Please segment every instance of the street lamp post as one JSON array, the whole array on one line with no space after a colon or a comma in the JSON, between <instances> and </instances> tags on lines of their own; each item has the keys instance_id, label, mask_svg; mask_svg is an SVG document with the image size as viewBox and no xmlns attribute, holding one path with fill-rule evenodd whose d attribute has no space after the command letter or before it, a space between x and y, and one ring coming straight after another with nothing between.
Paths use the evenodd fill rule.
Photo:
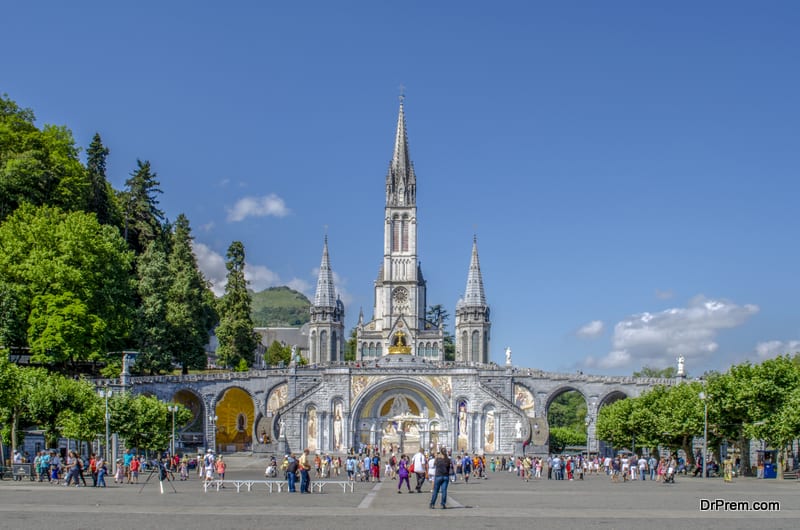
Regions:
<instances>
[{"instance_id":1,"label":"street lamp post","mask_svg":"<svg viewBox=\"0 0 800 530\"><path fill-rule=\"evenodd\" d=\"M707 396L705 391L700 391L699 398L704 402L704 434L703 438L702 461L702 474L703 478L707 478L708 476L707 472L708 468L707 453L708 455L707 440L708 429L707 406ZM704 387L705 389L705 381L703 381Z\"/></svg>"},{"instance_id":2,"label":"street lamp post","mask_svg":"<svg viewBox=\"0 0 800 530\"><path fill-rule=\"evenodd\" d=\"M590 446L589 427L591 422L591 418L588 414L585 418L586 438L586 457L588 460L590 451Z\"/></svg>"},{"instance_id":3,"label":"street lamp post","mask_svg":"<svg viewBox=\"0 0 800 530\"><path fill-rule=\"evenodd\" d=\"M112 394L112 390L106 386L98 391L99 395L104 398L105 404L105 456L104 458L106 462L109 462L110 457L109 453L110 449L110 423L109 402L109 398Z\"/></svg>"},{"instance_id":4,"label":"street lamp post","mask_svg":"<svg viewBox=\"0 0 800 530\"><path fill-rule=\"evenodd\" d=\"M214 434L214 445L213 450L215 451L217 450L216 443L216 423L218 419L218 415L209 415L208 419L212 426L212 427Z\"/></svg>"},{"instance_id":5,"label":"street lamp post","mask_svg":"<svg viewBox=\"0 0 800 530\"><path fill-rule=\"evenodd\" d=\"M175 455L176 444L175 437L175 413L179 410L179 406L176 404L174 405L168 405L168 409L172 414L172 426L171 443L170 454L173 459Z\"/></svg>"}]
</instances>

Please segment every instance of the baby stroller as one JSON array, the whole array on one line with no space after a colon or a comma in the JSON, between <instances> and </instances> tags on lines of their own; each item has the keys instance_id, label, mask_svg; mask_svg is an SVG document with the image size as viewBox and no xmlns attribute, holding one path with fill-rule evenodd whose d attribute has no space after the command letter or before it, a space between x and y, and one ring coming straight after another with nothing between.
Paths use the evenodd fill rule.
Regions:
<instances>
[{"instance_id":1,"label":"baby stroller","mask_svg":"<svg viewBox=\"0 0 800 530\"><path fill-rule=\"evenodd\" d=\"M671 465L669 466L668 466L667 470L664 476L664 483L670 483L674 484L675 482L675 468Z\"/></svg>"}]
</instances>

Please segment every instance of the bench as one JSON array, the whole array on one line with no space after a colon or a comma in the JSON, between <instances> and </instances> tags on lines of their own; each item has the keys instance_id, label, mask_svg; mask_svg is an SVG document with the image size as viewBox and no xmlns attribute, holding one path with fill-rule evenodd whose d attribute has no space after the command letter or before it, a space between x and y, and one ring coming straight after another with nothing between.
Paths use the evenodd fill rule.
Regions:
<instances>
[{"instance_id":1,"label":"bench","mask_svg":"<svg viewBox=\"0 0 800 530\"><path fill-rule=\"evenodd\" d=\"M224 480L217 479L209 481L204 481L203 488L206 493L212 488L218 491L227 484L234 485L238 494L242 487L246 487L249 493L254 485L266 485L270 494L274 492L274 488L277 487L278 493L282 492L284 487L288 488L288 482L283 480ZM348 487L351 494L354 490L354 483L350 481L313 481L311 484L311 490L317 489L317 492L322 493L325 486L329 484L333 484L342 487L343 493L347 493Z\"/></svg>"}]
</instances>

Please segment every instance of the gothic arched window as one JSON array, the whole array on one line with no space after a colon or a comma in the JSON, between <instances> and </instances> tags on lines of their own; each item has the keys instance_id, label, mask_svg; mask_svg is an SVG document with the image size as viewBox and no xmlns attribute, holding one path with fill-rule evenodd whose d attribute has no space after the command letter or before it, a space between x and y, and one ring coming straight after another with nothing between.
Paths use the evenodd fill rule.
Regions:
<instances>
[{"instance_id":1,"label":"gothic arched window","mask_svg":"<svg viewBox=\"0 0 800 530\"><path fill-rule=\"evenodd\" d=\"M316 362L321 362L328 359L328 332L324 330L320 332L319 347L319 355Z\"/></svg>"}]
</instances>

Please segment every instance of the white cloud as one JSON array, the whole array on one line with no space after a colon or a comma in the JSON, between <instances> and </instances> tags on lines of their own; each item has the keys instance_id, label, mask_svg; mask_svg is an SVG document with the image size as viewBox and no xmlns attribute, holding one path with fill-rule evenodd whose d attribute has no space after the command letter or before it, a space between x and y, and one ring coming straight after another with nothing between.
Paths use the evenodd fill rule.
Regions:
<instances>
[{"instance_id":1,"label":"white cloud","mask_svg":"<svg viewBox=\"0 0 800 530\"><path fill-rule=\"evenodd\" d=\"M800 351L800 340L783 341L775 340L770 340L772 341L761 342L756 345L756 352L759 360L776 357L785 354L794 354Z\"/></svg>"},{"instance_id":2,"label":"white cloud","mask_svg":"<svg viewBox=\"0 0 800 530\"><path fill-rule=\"evenodd\" d=\"M216 296L221 296L224 292L224 288L226 281L227 271L223 256L213 251L205 244L193 241L192 247L200 270L208 281L211 282L212 290Z\"/></svg>"},{"instance_id":3,"label":"white cloud","mask_svg":"<svg viewBox=\"0 0 800 530\"><path fill-rule=\"evenodd\" d=\"M290 210L286 206L283 199L274 194L270 194L262 197L254 197L250 196L239 199L234 206L234 207L228 210L228 221L233 222L241 221L249 217L260 217L269 216L282 217L287 216Z\"/></svg>"},{"instance_id":4,"label":"white cloud","mask_svg":"<svg viewBox=\"0 0 800 530\"><path fill-rule=\"evenodd\" d=\"M576 333L579 337L586 338L593 338L597 337L603 333L604 329L604 323L599 320L594 320L581 327Z\"/></svg>"},{"instance_id":5,"label":"white cloud","mask_svg":"<svg viewBox=\"0 0 800 530\"><path fill-rule=\"evenodd\" d=\"M220 254L212 250L207 245L194 241L193 249L199 268L205 277L211 284L212 290L216 296L223 296L227 280L227 270L224 257ZM245 277L251 289L259 291L271 286L282 285L279 275L264 266L245 263Z\"/></svg>"},{"instance_id":6,"label":"white cloud","mask_svg":"<svg viewBox=\"0 0 800 530\"><path fill-rule=\"evenodd\" d=\"M688 361L709 356L719 348L715 338L721 330L733 328L741 325L760 310L758 306L749 304L740 305L724 300L711 300L698 295L684 308L674 308L655 313L646 312L632 316L616 324L612 341L613 350L603 358L597 359L591 357L585 360L588 367L615 368L627 367L637 369L644 365L657 366L665 366L671 364L677 356L684 355Z\"/></svg>"},{"instance_id":7,"label":"white cloud","mask_svg":"<svg viewBox=\"0 0 800 530\"><path fill-rule=\"evenodd\" d=\"M290 288L295 290L304 294L309 298L313 297L312 289L314 286L308 282L302 279L298 278L293 278L292 280L288 281L286 285Z\"/></svg>"},{"instance_id":8,"label":"white cloud","mask_svg":"<svg viewBox=\"0 0 800 530\"><path fill-rule=\"evenodd\" d=\"M254 265L246 263L244 271L249 288L257 292L272 286L281 285L280 279L277 273L272 271L266 267L261 265Z\"/></svg>"},{"instance_id":9,"label":"white cloud","mask_svg":"<svg viewBox=\"0 0 800 530\"><path fill-rule=\"evenodd\" d=\"M671 290L667 290L663 291L658 289L656 289L655 294L658 299L665 300L673 298L674 294Z\"/></svg>"}]
</instances>

